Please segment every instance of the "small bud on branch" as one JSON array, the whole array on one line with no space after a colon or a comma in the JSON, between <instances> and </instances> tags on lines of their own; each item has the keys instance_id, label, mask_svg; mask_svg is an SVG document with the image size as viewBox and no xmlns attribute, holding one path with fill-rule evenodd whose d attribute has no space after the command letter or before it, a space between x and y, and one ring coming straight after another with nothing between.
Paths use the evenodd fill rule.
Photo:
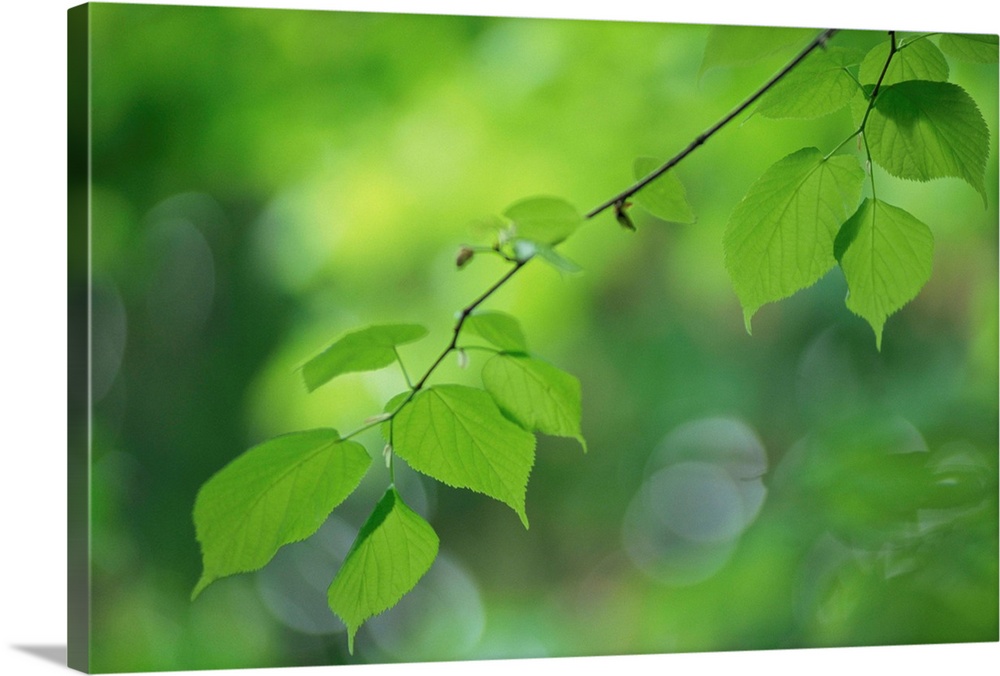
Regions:
<instances>
[{"instance_id":1,"label":"small bud on branch","mask_svg":"<svg viewBox=\"0 0 1000 676\"><path fill-rule=\"evenodd\" d=\"M636 231L635 225L626 211L633 203L622 200L614 203L615 215L618 222L623 228L633 231Z\"/></svg>"},{"instance_id":2,"label":"small bud on branch","mask_svg":"<svg viewBox=\"0 0 1000 676\"><path fill-rule=\"evenodd\" d=\"M456 258L456 266L460 269L466 265L473 257L475 252L471 247L465 246L462 246L459 251Z\"/></svg>"}]
</instances>

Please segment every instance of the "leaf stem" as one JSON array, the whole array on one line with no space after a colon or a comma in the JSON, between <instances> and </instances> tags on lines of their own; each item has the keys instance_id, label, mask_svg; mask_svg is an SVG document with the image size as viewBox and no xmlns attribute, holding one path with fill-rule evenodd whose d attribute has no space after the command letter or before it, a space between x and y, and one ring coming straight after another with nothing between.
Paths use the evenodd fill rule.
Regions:
<instances>
[{"instance_id":1,"label":"leaf stem","mask_svg":"<svg viewBox=\"0 0 1000 676\"><path fill-rule=\"evenodd\" d=\"M397 361L399 365L403 376L408 388L412 389L413 386L404 364L396 346L393 346L393 350L395 354Z\"/></svg>"},{"instance_id":2,"label":"leaf stem","mask_svg":"<svg viewBox=\"0 0 1000 676\"><path fill-rule=\"evenodd\" d=\"M516 258L507 254L498 247L491 246L469 245L464 245L472 252L498 256L505 261L512 263L516 262Z\"/></svg>"},{"instance_id":3,"label":"leaf stem","mask_svg":"<svg viewBox=\"0 0 1000 676\"><path fill-rule=\"evenodd\" d=\"M815 38L792 60L754 93L714 125L694 139L688 146L651 173L631 186L593 209L585 215L585 219L590 219L607 209L620 204L675 166L731 121L743 112L804 60L814 50L825 45L830 38L836 33L838 29L826 29Z\"/></svg>"},{"instance_id":4,"label":"leaf stem","mask_svg":"<svg viewBox=\"0 0 1000 676\"><path fill-rule=\"evenodd\" d=\"M824 162L828 160L839 150L845 145L860 134L861 134L860 128L852 133L822 158Z\"/></svg>"},{"instance_id":5,"label":"leaf stem","mask_svg":"<svg viewBox=\"0 0 1000 676\"><path fill-rule=\"evenodd\" d=\"M392 418L386 418L364 424L348 433L341 435L341 440L344 441L348 440L370 429L391 419Z\"/></svg>"},{"instance_id":6,"label":"leaf stem","mask_svg":"<svg viewBox=\"0 0 1000 676\"><path fill-rule=\"evenodd\" d=\"M462 346L456 346L457 349L466 350L477 350L486 351L494 354L498 354L502 352L502 350L495 348L487 346L481 345L464 345Z\"/></svg>"},{"instance_id":7,"label":"leaf stem","mask_svg":"<svg viewBox=\"0 0 1000 676\"><path fill-rule=\"evenodd\" d=\"M864 87L859 78L847 68L841 69L854 81L860 91L864 94Z\"/></svg>"}]
</instances>

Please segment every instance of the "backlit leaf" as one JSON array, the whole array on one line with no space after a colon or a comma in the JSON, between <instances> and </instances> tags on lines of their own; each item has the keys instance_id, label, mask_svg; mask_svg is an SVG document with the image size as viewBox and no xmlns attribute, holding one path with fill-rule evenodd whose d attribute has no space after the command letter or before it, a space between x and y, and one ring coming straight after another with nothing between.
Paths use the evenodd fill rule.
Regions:
<instances>
[{"instance_id":1,"label":"backlit leaf","mask_svg":"<svg viewBox=\"0 0 1000 676\"><path fill-rule=\"evenodd\" d=\"M534 258L542 261L562 272L575 273L579 272L583 269L579 265L557 253L552 246L528 239L517 238L512 241L512 248L515 258L522 263Z\"/></svg>"},{"instance_id":2,"label":"backlit leaf","mask_svg":"<svg viewBox=\"0 0 1000 676\"><path fill-rule=\"evenodd\" d=\"M506 219L498 215L489 215L472 220L468 225L469 232L476 240L495 239L509 224Z\"/></svg>"},{"instance_id":3,"label":"backlit leaf","mask_svg":"<svg viewBox=\"0 0 1000 676\"><path fill-rule=\"evenodd\" d=\"M946 81L949 75L949 66L943 54L929 39L921 38L903 44L893 56L882 82L882 87L909 80ZM890 41L887 40L871 49L862 61L859 70L859 79L862 84L875 84L883 70L890 48Z\"/></svg>"},{"instance_id":4,"label":"backlit leaf","mask_svg":"<svg viewBox=\"0 0 1000 676\"><path fill-rule=\"evenodd\" d=\"M636 201L653 215L665 221L681 223L693 223L696 219L687 198L685 188L679 179L672 171L668 171L646 186L635 195ZM633 166L634 177L639 180L655 171L662 163L652 157L640 157L635 160Z\"/></svg>"},{"instance_id":5,"label":"backlit leaf","mask_svg":"<svg viewBox=\"0 0 1000 676\"><path fill-rule=\"evenodd\" d=\"M583 222L583 218L571 204L559 198L542 196L530 198L517 202L506 209L503 215L512 222L515 236L544 244L555 245L567 238Z\"/></svg>"},{"instance_id":6,"label":"backlit leaf","mask_svg":"<svg viewBox=\"0 0 1000 676\"><path fill-rule=\"evenodd\" d=\"M966 34L944 34L940 40L940 49L947 55L967 62L987 64L998 62L998 35Z\"/></svg>"},{"instance_id":7,"label":"backlit leaf","mask_svg":"<svg viewBox=\"0 0 1000 676\"><path fill-rule=\"evenodd\" d=\"M771 118L798 118L811 119L832 113L846 106L859 90L858 84L846 68L857 62L855 51L838 48L829 48L825 50L818 50L809 55L798 67L782 79L762 98L757 110L763 116Z\"/></svg>"},{"instance_id":8,"label":"backlit leaf","mask_svg":"<svg viewBox=\"0 0 1000 676\"><path fill-rule=\"evenodd\" d=\"M204 571L191 597L197 597L212 581L232 574L257 570L265 565L281 546L307 538L319 528L334 508L356 489L372 461L360 443L342 440L333 429L317 429L283 435L261 443L237 457L208 480L199 490L194 507L194 521L203 556Z\"/></svg>"},{"instance_id":9,"label":"backlit leaf","mask_svg":"<svg viewBox=\"0 0 1000 676\"><path fill-rule=\"evenodd\" d=\"M578 273L582 271L582 267L578 264L559 253L553 247L536 243L535 253L534 254L537 259L544 262L559 271L572 274Z\"/></svg>"},{"instance_id":10,"label":"backlit leaf","mask_svg":"<svg viewBox=\"0 0 1000 676\"><path fill-rule=\"evenodd\" d=\"M726 266L744 310L744 318L749 332L752 315L764 304L786 297L814 283L834 265L833 243L840 226L856 206L860 195L864 174L855 156L838 155L825 160L817 148L804 148L782 159L768 169L754 184L732 214L723 240Z\"/></svg>"},{"instance_id":11,"label":"backlit leaf","mask_svg":"<svg viewBox=\"0 0 1000 676\"><path fill-rule=\"evenodd\" d=\"M523 352L527 350L527 343L520 325L517 319L509 314L497 311L484 311L472 314L468 317L463 325L463 332L470 332L484 339L501 350L516 352Z\"/></svg>"},{"instance_id":12,"label":"backlit leaf","mask_svg":"<svg viewBox=\"0 0 1000 676\"><path fill-rule=\"evenodd\" d=\"M960 86L945 82L906 81L882 89L876 99L875 106L867 124L867 133L873 159L891 174L901 178L923 181L948 176L961 178L972 185L986 201L985 168L989 150L989 130L975 102Z\"/></svg>"},{"instance_id":13,"label":"backlit leaf","mask_svg":"<svg viewBox=\"0 0 1000 676\"><path fill-rule=\"evenodd\" d=\"M556 436L575 438L586 451L586 443L580 431L581 405L581 390L579 381L573 376L547 363L524 355L498 354L488 360L482 370L482 377L485 388L491 394L505 414L526 429Z\"/></svg>"},{"instance_id":14,"label":"backlit leaf","mask_svg":"<svg viewBox=\"0 0 1000 676\"><path fill-rule=\"evenodd\" d=\"M451 486L470 489L492 497L510 506L518 515L526 528L525 497L528 478L534 462L535 436L504 417L491 396L482 390L460 385L440 385L418 392L410 403L401 410L394 420L393 440L394 452L416 470Z\"/></svg>"},{"instance_id":15,"label":"backlit leaf","mask_svg":"<svg viewBox=\"0 0 1000 676\"><path fill-rule=\"evenodd\" d=\"M857 211L844 225L836 239L836 254L847 281L849 292L846 302L848 308L868 321L875 333L877 345L880 349L883 326L886 319L917 295L930 276L933 256L933 236L928 227L904 210L881 201L875 201L866 198Z\"/></svg>"},{"instance_id":16,"label":"backlit leaf","mask_svg":"<svg viewBox=\"0 0 1000 676\"><path fill-rule=\"evenodd\" d=\"M334 378L345 373L376 370L392 364L396 359L395 346L415 341L427 335L427 331L423 326L411 324L389 324L372 326L346 334L321 353L307 362L302 369L303 377L308 390L312 391Z\"/></svg>"},{"instance_id":17,"label":"backlit leaf","mask_svg":"<svg viewBox=\"0 0 1000 676\"><path fill-rule=\"evenodd\" d=\"M439 540L433 529L424 519L405 504L394 487L389 487L362 528L328 590L328 606L342 619L348 630L348 647L352 655L355 635L364 621L392 607L407 593L412 590L421 578L430 568L438 552Z\"/></svg>"}]
</instances>

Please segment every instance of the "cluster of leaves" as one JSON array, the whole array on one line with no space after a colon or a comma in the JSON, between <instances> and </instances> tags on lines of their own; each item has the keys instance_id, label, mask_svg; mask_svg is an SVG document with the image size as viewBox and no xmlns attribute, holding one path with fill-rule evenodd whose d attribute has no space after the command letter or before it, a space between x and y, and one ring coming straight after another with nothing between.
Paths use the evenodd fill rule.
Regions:
<instances>
[{"instance_id":1,"label":"cluster of leaves","mask_svg":"<svg viewBox=\"0 0 1000 676\"><path fill-rule=\"evenodd\" d=\"M880 348L885 320L915 297L932 274L933 238L930 228L907 211L877 197L872 161L893 177L918 181L955 176L970 184L986 200L985 169L989 151L989 131L975 101L961 86L948 82L949 66L945 56L980 63L997 62L997 36L963 35L916 35L900 40L891 32L886 40L865 52L836 46L814 51L791 73L762 96L756 113L769 118L817 118L849 107L856 128L837 148L825 153L816 148L803 148L774 163L752 186L731 215L724 238L725 262L743 309L748 332L753 315L763 305L783 298L812 285L838 264L848 284L847 307L870 323ZM774 40L758 30L758 40L744 38L739 56L746 60L773 48ZM734 54L713 54L711 39L706 63L725 63L737 60ZM870 179L870 194L862 198L866 172ZM733 43L716 37L717 50ZM857 138L857 153L848 143Z\"/></svg>"},{"instance_id":2,"label":"cluster of leaves","mask_svg":"<svg viewBox=\"0 0 1000 676\"><path fill-rule=\"evenodd\" d=\"M209 479L198 492L193 515L203 554L204 571L192 594L195 598L215 579L263 568L283 545L303 540L316 532L332 511L356 489L372 463L364 447L350 438L369 428L379 426L386 441L384 455L392 477L394 457L401 458L414 469L445 484L478 492L510 506L527 529L526 488L535 457L536 433L574 438L587 450L580 430L581 390L578 379L531 354L519 321L507 313L476 309L499 284L461 311L450 343L417 383L389 400L383 412L356 431L343 435L332 429L315 429L278 436L246 451ZM328 605L346 624L352 653L355 633L365 621L395 605L431 567L440 545L434 529L405 503L392 481L361 529L328 590ZM494 221L499 227L493 246L483 248L510 262L510 275L536 255L562 269L573 265L551 250L584 220L571 205L555 198L537 197L516 203ZM346 334L302 366L302 377L310 392L343 374L381 369L398 363L406 375L398 347L427 337L427 328L413 324L375 325ZM468 349L490 353L481 368L482 388L456 384L424 385L447 354L456 353L461 366L468 366Z\"/></svg>"},{"instance_id":3,"label":"cluster of leaves","mask_svg":"<svg viewBox=\"0 0 1000 676\"><path fill-rule=\"evenodd\" d=\"M449 343L416 383L410 382L398 347L423 339L429 331L414 324L375 325L346 334L304 365L301 376L310 392L345 373L378 370L398 363L408 386L362 427L344 436L331 428L294 432L265 441L230 462L203 485L195 502L194 519L205 567L192 598L220 577L261 569L283 545L307 539L358 486L373 462L353 436L378 425L383 433L390 484L361 529L328 590L329 606L347 625L349 650L362 623L396 604L432 566L440 543L431 525L405 504L393 482L395 457L441 483L481 493L508 505L528 528L525 498L538 433L574 438L587 450L580 430L581 394L578 379L531 354L518 321L506 313L479 310L480 305L529 261L536 258L566 272L580 268L554 250L585 220L612 206L619 224L634 230L626 199L632 197L656 218L687 224L695 219L681 182L667 171L745 108L741 107L664 165L647 156L634 161L635 186L584 216L562 199L541 196L523 200L485 223L493 239L489 245L462 247L456 262L460 269L478 255L497 255L510 266L505 276L460 312ZM997 36L940 35L937 45L925 34L897 43L895 34L866 53L824 44L829 31L818 38L787 68L746 103L759 99L757 114L773 118L816 118L850 106L856 129L830 153L805 147L776 162L752 186L732 214L724 238L725 259L748 326L758 308L812 285L839 263L849 286L847 307L870 322L880 347L884 320L914 297L930 276L933 246L930 229L907 211L877 198L872 175L870 196L862 198L866 169L874 161L893 176L920 181L949 176L965 180L985 197L985 166L989 150L989 134L975 101L959 86L949 82L946 56L980 62L997 61ZM703 68L750 61L802 36L799 30L717 28L710 35ZM482 388L449 383L428 385L428 379L448 355L455 353L464 368L472 348L490 353L481 368ZM842 151L857 137L858 152Z\"/></svg>"}]
</instances>

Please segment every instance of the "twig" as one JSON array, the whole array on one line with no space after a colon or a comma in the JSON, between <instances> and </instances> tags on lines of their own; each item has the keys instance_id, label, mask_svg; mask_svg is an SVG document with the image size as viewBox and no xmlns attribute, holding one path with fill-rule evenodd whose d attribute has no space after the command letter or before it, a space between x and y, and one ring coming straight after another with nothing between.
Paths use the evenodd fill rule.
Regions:
<instances>
[{"instance_id":1,"label":"twig","mask_svg":"<svg viewBox=\"0 0 1000 676\"><path fill-rule=\"evenodd\" d=\"M671 169L756 101L807 57L815 49L823 46L836 33L838 29L827 29L821 33L781 70L747 99L714 125L694 139L686 148L648 175L630 187L588 212L584 218L590 219L614 205L619 205L653 181Z\"/></svg>"},{"instance_id":2,"label":"twig","mask_svg":"<svg viewBox=\"0 0 1000 676\"><path fill-rule=\"evenodd\" d=\"M895 31L889 31L890 41L890 50L881 72L869 98L868 105L859 128L858 134L863 131L876 99L894 54L898 51Z\"/></svg>"},{"instance_id":3,"label":"twig","mask_svg":"<svg viewBox=\"0 0 1000 676\"><path fill-rule=\"evenodd\" d=\"M828 40L836 33L836 29L827 29L822 32L807 45L798 55L747 99L709 129L701 134L684 149L653 172L630 187L588 212L583 218L590 219L614 205L621 210L627 199L675 166L709 138L744 111L797 66L814 50L825 45ZM459 317L453 330L450 342L413 386L408 396L390 415L390 421L412 399L442 362L456 347L460 332L466 320L474 310L504 285L528 262L531 258L523 260L515 260L512 267L486 291L460 311Z\"/></svg>"},{"instance_id":4,"label":"twig","mask_svg":"<svg viewBox=\"0 0 1000 676\"><path fill-rule=\"evenodd\" d=\"M453 331L451 341L420 379L412 388L413 395L422 388L425 382L439 365L456 346L461 329L469 315L481 304L500 288L522 268L528 260L517 260L510 270L475 300L461 310L459 317Z\"/></svg>"}]
</instances>

